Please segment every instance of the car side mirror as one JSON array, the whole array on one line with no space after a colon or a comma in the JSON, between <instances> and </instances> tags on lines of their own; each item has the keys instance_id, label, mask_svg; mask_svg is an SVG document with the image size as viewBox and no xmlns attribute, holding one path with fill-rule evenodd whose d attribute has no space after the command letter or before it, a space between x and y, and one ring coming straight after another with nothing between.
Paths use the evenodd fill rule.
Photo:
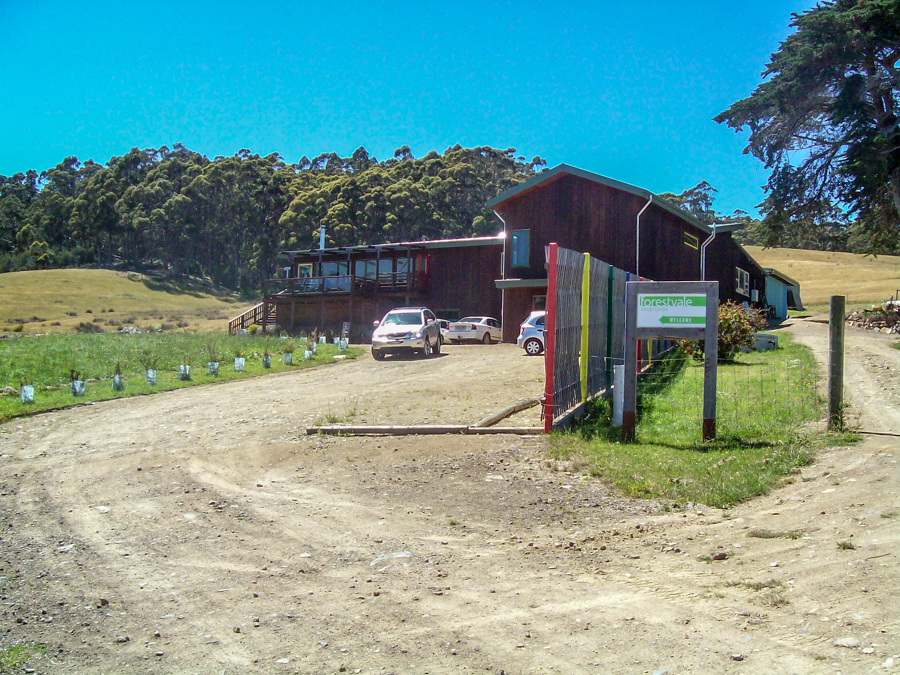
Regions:
<instances>
[{"instance_id":1,"label":"car side mirror","mask_svg":"<svg viewBox=\"0 0 900 675\"><path fill-rule=\"evenodd\" d=\"M426 325L430 325L434 324L434 320L432 319L427 319L426 321Z\"/></svg>"},{"instance_id":2,"label":"car side mirror","mask_svg":"<svg viewBox=\"0 0 900 675\"><path fill-rule=\"evenodd\" d=\"M379 320L375 320L374 322L373 320L373 327L377 328L380 324L380 322Z\"/></svg>"}]
</instances>

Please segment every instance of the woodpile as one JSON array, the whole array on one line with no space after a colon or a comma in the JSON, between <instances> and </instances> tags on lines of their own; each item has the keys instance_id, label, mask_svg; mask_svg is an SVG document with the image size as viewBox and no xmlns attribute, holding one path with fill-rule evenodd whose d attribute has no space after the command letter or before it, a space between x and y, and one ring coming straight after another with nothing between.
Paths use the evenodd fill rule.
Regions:
<instances>
[{"instance_id":1,"label":"woodpile","mask_svg":"<svg viewBox=\"0 0 900 675\"><path fill-rule=\"evenodd\" d=\"M848 325L887 334L900 334L900 306L895 302L891 302L871 310L857 310L849 314L846 320Z\"/></svg>"}]
</instances>

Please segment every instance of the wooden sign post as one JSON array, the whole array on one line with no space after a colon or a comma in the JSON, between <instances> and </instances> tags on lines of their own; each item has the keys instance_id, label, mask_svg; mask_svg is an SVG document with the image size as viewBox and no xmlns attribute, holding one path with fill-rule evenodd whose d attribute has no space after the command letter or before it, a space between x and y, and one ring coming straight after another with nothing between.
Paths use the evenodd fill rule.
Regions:
<instances>
[{"instance_id":1,"label":"wooden sign post","mask_svg":"<svg viewBox=\"0 0 900 675\"><path fill-rule=\"evenodd\" d=\"M625 377L622 427L623 441L634 442L636 430L637 340L651 338L667 338L705 340L704 388L702 437L704 441L713 440L716 434L716 389L718 346L718 282L639 282L626 283Z\"/></svg>"}]
</instances>

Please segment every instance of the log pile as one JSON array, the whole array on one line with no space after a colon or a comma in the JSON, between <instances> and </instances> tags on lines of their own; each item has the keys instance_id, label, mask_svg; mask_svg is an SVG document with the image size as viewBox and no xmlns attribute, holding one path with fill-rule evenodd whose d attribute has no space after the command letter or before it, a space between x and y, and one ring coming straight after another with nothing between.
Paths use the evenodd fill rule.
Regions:
<instances>
[{"instance_id":1,"label":"log pile","mask_svg":"<svg viewBox=\"0 0 900 675\"><path fill-rule=\"evenodd\" d=\"M869 310L857 310L849 314L846 320L848 325L872 331L890 334L900 334L900 306L895 301Z\"/></svg>"}]
</instances>

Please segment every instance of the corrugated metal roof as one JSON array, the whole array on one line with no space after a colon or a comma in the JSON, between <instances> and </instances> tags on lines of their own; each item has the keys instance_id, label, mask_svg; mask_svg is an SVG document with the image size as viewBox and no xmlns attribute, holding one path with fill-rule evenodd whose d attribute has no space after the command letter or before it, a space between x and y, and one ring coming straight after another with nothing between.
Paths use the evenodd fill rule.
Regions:
<instances>
[{"instance_id":1,"label":"corrugated metal roof","mask_svg":"<svg viewBox=\"0 0 900 675\"><path fill-rule=\"evenodd\" d=\"M799 287L799 282L784 274L772 268L763 268L764 272L769 276L775 277L783 282L787 285Z\"/></svg>"},{"instance_id":2,"label":"corrugated metal roof","mask_svg":"<svg viewBox=\"0 0 900 675\"><path fill-rule=\"evenodd\" d=\"M334 247L322 249L288 250L281 253L288 255L305 255L322 253L327 254L343 254L368 251L388 250L432 249L465 247L469 246L502 245L504 240L503 234L494 236L435 240L412 241L342 247Z\"/></svg>"}]
</instances>

